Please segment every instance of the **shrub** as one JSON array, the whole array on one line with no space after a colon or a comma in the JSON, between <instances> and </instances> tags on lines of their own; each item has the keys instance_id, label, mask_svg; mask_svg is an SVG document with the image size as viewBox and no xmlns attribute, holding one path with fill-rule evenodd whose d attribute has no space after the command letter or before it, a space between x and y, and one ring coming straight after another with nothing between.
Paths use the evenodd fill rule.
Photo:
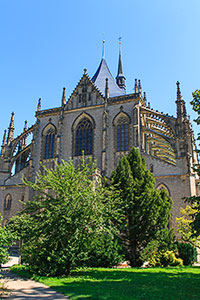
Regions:
<instances>
[{"instance_id":1,"label":"shrub","mask_svg":"<svg viewBox=\"0 0 200 300\"><path fill-rule=\"evenodd\" d=\"M153 254L149 261L149 264L154 267L155 266L165 267L170 266L183 266L183 260L181 258L177 258L174 253L175 252L167 250L169 251L161 251Z\"/></svg>"},{"instance_id":2,"label":"shrub","mask_svg":"<svg viewBox=\"0 0 200 300\"><path fill-rule=\"evenodd\" d=\"M167 251L165 252L161 252L160 255L160 260L161 266L165 267L168 266L183 266L183 260L180 258L176 258L175 253L172 251Z\"/></svg>"},{"instance_id":3,"label":"shrub","mask_svg":"<svg viewBox=\"0 0 200 300\"><path fill-rule=\"evenodd\" d=\"M197 257L197 252L195 248L195 247L188 243L178 243L178 252L179 256L183 261L184 266L191 265L196 261Z\"/></svg>"},{"instance_id":4,"label":"shrub","mask_svg":"<svg viewBox=\"0 0 200 300\"><path fill-rule=\"evenodd\" d=\"M177 246L175 241L175 237L174 230L172 229L164 228L156 233L155 238L156 239L151 240L146 247L142 250L140 254L140 258L143 262L147 261L153 266L162 266L162 264L160 261L161 257L162 258L164 262L163 253L167 253L170 252L175 253L177 250ZM168 262L167 265L169 265Z\"/></svg>"},{"instance_id":5,"label":"shrub","mask_svg":"<svg viewBox=\"0 0 200 300\"><path fill-rule=\"evenodd\" d=\"M94 243L93 248L89 253L88 255L89 259L84 264L88 267L112 267L117 265L125 259L123 255L121 254L122 252L121 248L119 245L117 238L113 238L109 235L101 235L103 236L99 236L99 240Z\"/></svg>"}]
</instances>

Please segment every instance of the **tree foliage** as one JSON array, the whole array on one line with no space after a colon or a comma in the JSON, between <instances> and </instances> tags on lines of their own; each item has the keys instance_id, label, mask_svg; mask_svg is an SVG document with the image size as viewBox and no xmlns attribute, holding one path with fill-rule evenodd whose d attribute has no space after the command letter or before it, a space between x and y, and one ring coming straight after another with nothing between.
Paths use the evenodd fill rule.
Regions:
<instances>
[{"instance_id":1,"label":"tree foliage","mask_svg":"<svg viewBox=\"0 0 200 300\"><path fill-rule=\"evenodd\" d=\"M11 232L7 226L2 226L2 217L0 217L0 265L7 262L8 261L9 253L8 251L10 246L11 246L13 242L16 237L14 233Z\"/></svg>"},{"instance_id":2,"label":"tree foliage","mask_svg":"<svg viewBox=\"0 0 200 300\"><path fill-rule=\"evenodd\" d=\"M151 240L147 245L141 252L140 257L143 262L147 262L152 266L164 266L164 264L161 259L167 258L166 253L170 254L172 252L175 254L177 251L177 245L174 231L173 227L172 229L164 228L164 229L157 231L155 235L154 239ZM171 263L170 260L166 259L165 264L168 262Z\"/></svg>"},{"instance_id":3,"label":"tree foliage","mask_svg":"<svg viewBox=\"0 0 200 300\"><path fill-rule=\"evenodd\" d=\"M189 243L193 246L195 247L199 247L200 234L198 237L196 230L192 227L192 225L194 221L193 219L194 215L198 214L198 208L197 208L195 203L191 206L192 205L187 205L185 208L181 207L180 212L181 216L176 218L176 226L178 234L178 239L182 242Z\"/></svg>"},{"instance_id":4,"label":"tree foliage","mask_svg":"<svg viewBox=\"0 0 200 300\"><path fill-rule=\"evenodd\" d=\"M179 259L180 257L183 261L183 263L185 266L192 265L196 262L197 258L197 252L196 247L195 247L190 243L178 243L177 245L178 247L178 249Z\"/></svg>"},{"instance_id":5,"label":"tree foliage","mask_svg":"<svg viewBox=\"0 0 200 300\"><path fill-rule=\"evenodd\" d=\"M190 224L190 226L192 230L192 236L197 238L198 237L200 236L200 196L193 196L189 198L188 197L187 201L195 210L190 216L190 218L191 216L193 221ZM196 90L192 95L193 95L193 99L191 102L192 107L195 112L197 113L197 118L194 120L199 126L200 122L200 90ZM200 166L198 165L193 167L195 168L194 169L200 177ZM198 138L196 139L200 140L200 133L198 133ZM199 154L199 149L198 152Z\"/></svg>"},{"instance_id":6,"label":"tree foliage","mask_svg":"<svg viewBox=\"0 0 200 300\"><path fill-rule=\"evenodd\" d=\"M123 222L121 228L121 240L126 253L126 257L130 262L131 266L136 266L140 264L139 255L140 257L140 251L145 248L149 241L154 238L157 231L166 227L169 220L172 201L164 190L159 191L154 189L155 182L153 176L146 167L145 162L140 156L138 151L134 147L129 155L124 157L120 160L116 169L112 174L112 184L114 185L115 189L120 191L120 196L122 200L121 206L123 218Z\"/></svg>"},{"instance_id":7,"label":"tree foliage","mask_svg":"<svg viewBox=\"0 0 200 300\"><path fill-rule=\"evenodd\" d=\"M118 233L116 227L112 225L119 217L112 195L109 191L104 189L101 184L94 185L92 178L95 168L91 161L88 166L83 158L80 168L75 169L73 161L65 162L56 166L55 170L49 170L44 167L45 175L39 174L35 182L31 182L24 179L24 183L30 187L35 191L35 197L33 201L26 203L23 211L17 216L12 219L12 226L22 240L23 238L22 253L22 258L23 262L28 263L32 271L40 274L51 275L57 275L68 274L72 267L83 265L90 260L92 255L96 255L95 251L92 251L96 246L106 244L109 240L109 245L107 259L112 260L112 252L117 249L116 238ZM113 262L109 262L111 266Z\"/></svg>"}]
</instances>

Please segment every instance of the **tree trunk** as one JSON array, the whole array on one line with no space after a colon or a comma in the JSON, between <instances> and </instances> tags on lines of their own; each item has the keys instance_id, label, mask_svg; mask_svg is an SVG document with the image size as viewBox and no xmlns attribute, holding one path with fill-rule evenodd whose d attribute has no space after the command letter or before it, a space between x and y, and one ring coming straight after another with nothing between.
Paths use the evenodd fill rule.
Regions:
<instances>
[{"instance_id":1,"label":"tree trunk","mask_svg":"<svg viewBox=\"0 0 200 300\"><path fill-rule=\"evenodd\" d=\"M137 265L137 244L135 236L133 230L133 224L131 216L129 216L128 219L128 227L129 233L128 231L129 239L129 247L128 251L129 255L129 259L131 267L136 267Z\"/></svg>"},{"instance_id":2,"label":"tree trunk","mask_svg":"<svg viewBox=\"0 0 200 300\"><path fill-rule=\"evenodd\" d=\"M137 265L137 246L135 241L130 241L129 256L130 263L131 267L136 267Z\"/></svg>"}]
</instances>

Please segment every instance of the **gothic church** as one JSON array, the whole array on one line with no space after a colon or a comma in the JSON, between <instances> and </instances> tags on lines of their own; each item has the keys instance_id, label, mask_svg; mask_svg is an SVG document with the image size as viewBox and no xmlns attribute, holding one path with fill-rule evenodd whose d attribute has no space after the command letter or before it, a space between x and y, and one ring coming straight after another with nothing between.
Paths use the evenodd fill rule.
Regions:
<instances>
[{"instance_id":1,"label":"gothic church","mask_svg":"<svg viewBox=\"0 0 200 300\"><path fill-rule=\"evenodd\" d=\"M192 168L193 164L198 164L197 154L192 126L186 112L186 106L181 94L179 82L177 82L177 97L175 103L177 111L176 117L156 111L146 102L146 95L142 93L140 80L135 79L134 93L126 94L126 79L123 72L121 50L119 52L118 72L115 80L110 72L107 64L104 55L96 72L93 77L88 76L86 68L80 80L68 100L66 101L64 87L60 107L43 110L41 108L41 99L39 99L36 115L36 122L28 129L26 121L23 132L18 136L14 138L14 112L12 114L8 132L5 131L1 148L0 167L0 211L3 216L3 221L5 225L9 218L22 208L22 204L18 200L26 201L32 198L32 191L21 183L22 173L28 180L33 180L40 168L40 162L49 167L54 167L55 161L59 163L62 159L67 160L71 157L74 161L75 165L79 163L83 150L86 157L91 157L96 160L99 173L108 177L117 165L118 161L123 155L127 155L133 146L137 148L146 161L147 166L154 175L157 189L166 189L173 200L172 221L173 226L179 212L180 206L184 205L183 197L198 194L198 188L199 178Z\"/></svg>"}]
</instances>

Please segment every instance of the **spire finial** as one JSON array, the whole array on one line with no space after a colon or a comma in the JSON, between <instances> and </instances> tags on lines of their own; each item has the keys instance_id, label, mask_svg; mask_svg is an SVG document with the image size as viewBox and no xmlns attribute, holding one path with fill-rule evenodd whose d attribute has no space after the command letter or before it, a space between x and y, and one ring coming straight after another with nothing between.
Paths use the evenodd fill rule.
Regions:
<instances>
[{"instance_id":1,"label":"spire finial","mask_svg":"<svg viewBox=\"0 0 200 300\"><path fill-rule=\"evenodd\" d=\"M180 89L180 83L178 80L176 84L177 86L177 100L181 100L182 98L181 92Z\"/></svg>"},{"instance_id":2,"label":"spire finial","mask_svg":"<svg viewBox=\"0 0 200 300\"><path fill-rule=\"evenodd\" d=\"M135 85L134 90L135 88L135 93L138 93L138 90L137 79L135 79Z\"/></svg>"},{"instance_id":3,"label":"spire finial","mask_svg":"<svg viewBox=\"0 0 200 300\"><path fill-rule=\"evenodd\" d=\"M22 149L24 149L26 147L27 143L27 136L26 134L23 138L22 143ZM25 120L24 125L24 132L28 131L27 130L27 120Z\"/></svg>"},{"instance_id":4,"label":"spire finial","mask_svg":"<svg viewBox=\"0 0 200 300\"><path fill-rule=\"evenodd\" d=\"M106 78L105 92L105 98L108 99L109 97L109 89L108 82L108 78Z\"/></svg>"},{"instance_id":5,"label":"spire finial","mask_svg":"<svg viewBox=\"0 0 200 300\"><path fill-rule=\"evenodd\" d=\"M24 133L27 129L27 120L25 120L24 125Z\"/></svg>"},{"instance_id":6,"label":"spire finial","mask_svg":"<svg viewBox=\"0 0 200 300\"><path fill-rule=\"evenodd\" d=\"M147 99L146 98L146 92L144 92L144 97L143 98L146 104Z\"/></svg>"},{"instance_id":7,"label":"spire finial","mask_svg":"<svg viewBox=\"0 0 200 300\"><path fill-rule=\"evenodd\" d=\"M14 112L12 112L11 116L10 125L8 129L7 144L8 144L13 140L14 126Z\"/></svg>"},{"instance_id":8,"label":"spire finial","mask_svg":"<svg viewBox=\"0 0 200 300\"><path fill-rule=\"evenodd\" d=\"M105 57L105 41L103 38L102 43L102 59L106 58Z\"/></svg>"},{"instance_id":9,"label":"spire finial","mask_svg":"<svg viewBox=\"0 0 200 300\"><path fill-rule=\"evenodd\" d=\"M38 102L37 111L39 112L41 109L41 98L39 98Z\"/></svg>"},{"instance_id":10,"label":"spire finial","mask_svg":"<svg viewBox=\"0 0 200 300\"><path fill-rule=\"evenodd\" d=\"M138 88L140 95L141 93L141 82L139 78L138 83Z\"/></svg>"},{"instance_id":11,"label":"spire finial","mask_svg":"<svg viewBox=\"0 0 200 300\"><path fill-rule=\"evenodd\" d=\"M182 122L183 121L187 119L187 114L186 109L185 102L182 98L181 92L180 89L180 82L178 81L176 82L177 88L177 98L176 102L177 110L177 119Z\"/></svg>"},{"instance_id":12,"label":"spire finial","mask_svg":"<svg viewBox=\"0 0 200 300\"><path fill-rule=\"evenodd\" d=\"M7 130L4 130L3 141L2 140L1 153L1 157L3 157L5 150L6 140L6 136Z\"/></svg>"},{"instance_id":13,"label":"spire finial","mask_svg":"<svg viewBox=\"0 0 200 300\"><path fill-rule=\"evenodd\" d=\"M6 142L6 136L7 130L5 128L4 132L3 141L2 142L2 146L5 146Z\"/></svg>"},{"instance_id":14,"label":"spire finial","mask_svg":"<svg viewBox=\"0 0 200 300\"><path fill-rule=\"evenodd\" d=\"M63 108L66 103L65 91L66 89L67 88L63 87L62 101L62 106Z\"/></svg>"},{"instance_id":15,"label":"spire finial","mask_svg":"<svg viewBox=\"0 0 200 300\"><path fill-rule=\"evenodd\" d=\"M118 38L119 42L119 52L121 52L121 47L122 41L122 37L120 37Z\"/></svg>"}]
</instances>

